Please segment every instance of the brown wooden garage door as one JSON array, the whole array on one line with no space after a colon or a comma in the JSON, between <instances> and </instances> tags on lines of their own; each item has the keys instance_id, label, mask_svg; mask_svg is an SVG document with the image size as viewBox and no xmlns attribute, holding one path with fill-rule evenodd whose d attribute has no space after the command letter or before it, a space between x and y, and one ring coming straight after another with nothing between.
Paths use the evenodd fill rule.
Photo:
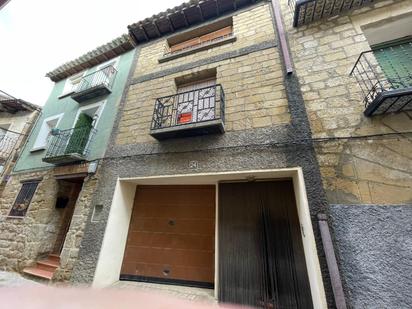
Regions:
<instances>
[{"instance_id":1,"label":"brown wooden garage door","mask_svg":"<svg viewBox=\"0 0 412 309\"><path fill-rule=\"evenodd\" d=\"M215 199L215 186L139 186L137 189L121 273L121 279L157 282L171 282L180 284L200 286L213 286L214 277Z\"/></svg>"}]
</instances>

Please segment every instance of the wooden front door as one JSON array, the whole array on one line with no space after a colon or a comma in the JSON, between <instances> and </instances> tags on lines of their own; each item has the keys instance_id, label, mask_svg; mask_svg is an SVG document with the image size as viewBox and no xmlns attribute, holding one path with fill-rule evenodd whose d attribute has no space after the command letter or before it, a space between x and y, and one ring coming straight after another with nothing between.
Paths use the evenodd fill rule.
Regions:
<instances>
[{"instance_id":1,"label":"wooden front door","mask_svg":"<svg viewBox=\"0 0 412 309\"><path fill-rule=\"evenodd\" d=\"M65 181L63 180L59 181L59 186L64 188L65 193L63 197L67 198L67 202L62 209L58 209L57 211L62 212L61 217L60 225L52 253L59 255L63 248L70 226L74 212L76 203L82 188L83 182L82 178L78 179L67 180ZM56 204L56 208L58 207Z\"/></svg>"},{"instance_id":2,"label":"wooden front door","mask_svg":"<svg viewBox=\"0 0 412 309\"><path fill-rule=\"evenodd\" d=\"M212 287L214 280L215 212L215 186L138 186L135 198L121 273L121 279L155 282L170 282L185 285Z\"/></svg>"},{"instance_id":3,"label":"wooden front door","mask_svg":"<svg viewBox=\"0 0 412 309\"><path fill-rule=\"evenodd\" d=\"M235 303L267 308L312 308L312 303L299 222L292 181L283 181L274 181L239 183L225 183L219 185L219 301Z\"/></svg>"}]
</instances>

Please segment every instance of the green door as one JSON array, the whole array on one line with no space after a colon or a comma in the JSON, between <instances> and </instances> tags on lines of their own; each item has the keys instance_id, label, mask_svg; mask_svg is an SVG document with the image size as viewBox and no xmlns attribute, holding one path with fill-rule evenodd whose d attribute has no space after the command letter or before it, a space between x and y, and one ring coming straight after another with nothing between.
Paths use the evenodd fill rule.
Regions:
<instances>
[{"instance_id":1,"label":"green door","mask_svg":"<svg viewBox=\"0 0 412 309\"><path fill-rule=\"evenodd\" d=\"M76 123L67 145L65 153L68 154L72 154L76 153L82 155L83 155L86 146L89 140L90 135L93 125L93 118L86 114L81 113Z\"/></svg>"},{"instance_id":2,"label":"green door","mask_svg":"<svg viewBox=\"0 0 412 309\"><path fill-rule=\"evenodd\" d=\"M408 37L401 40L383 43L372 47L375 56L385 76L393 87L391 88L400 89L412 87L412 38Z\"/></svg>"}]
</instances>

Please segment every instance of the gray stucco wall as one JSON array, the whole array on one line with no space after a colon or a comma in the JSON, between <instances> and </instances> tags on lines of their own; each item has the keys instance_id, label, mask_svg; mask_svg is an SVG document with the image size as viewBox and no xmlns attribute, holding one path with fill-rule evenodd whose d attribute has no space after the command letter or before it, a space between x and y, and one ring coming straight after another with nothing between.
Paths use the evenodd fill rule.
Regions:
<instances>
[{"instance_id":1,"label":"gray stucco wall","mask_svg":"<svg viewBox=\"0 0 412 309\"><path fill-rule=\"evenodd\" d=\"M339 257L340 265L340 271L345 289L348 304L353 308L412 308L412 205L381 206L377 205L331 205L330 209L331 221L335 236L335 249Z\"/></svg>"}]
</instances>

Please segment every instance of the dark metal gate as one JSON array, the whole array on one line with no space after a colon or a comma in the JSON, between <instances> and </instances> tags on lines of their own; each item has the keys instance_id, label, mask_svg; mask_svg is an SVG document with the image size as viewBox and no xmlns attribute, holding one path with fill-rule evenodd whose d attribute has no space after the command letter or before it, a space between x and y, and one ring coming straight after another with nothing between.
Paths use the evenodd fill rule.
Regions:
<instances>
[{"instance_id":1,"label":"dark metal gate","mask_svg":"<svg viewBox=\"0 0 412 309\"><path fill-rule=\"evenodd\" d=\"M308 278L294 194L292 181L268 181L266 182L232 183L224 183L219 185L219 301L235 303L267 308L313 308Z\"/></svg>"}]
</instances>

